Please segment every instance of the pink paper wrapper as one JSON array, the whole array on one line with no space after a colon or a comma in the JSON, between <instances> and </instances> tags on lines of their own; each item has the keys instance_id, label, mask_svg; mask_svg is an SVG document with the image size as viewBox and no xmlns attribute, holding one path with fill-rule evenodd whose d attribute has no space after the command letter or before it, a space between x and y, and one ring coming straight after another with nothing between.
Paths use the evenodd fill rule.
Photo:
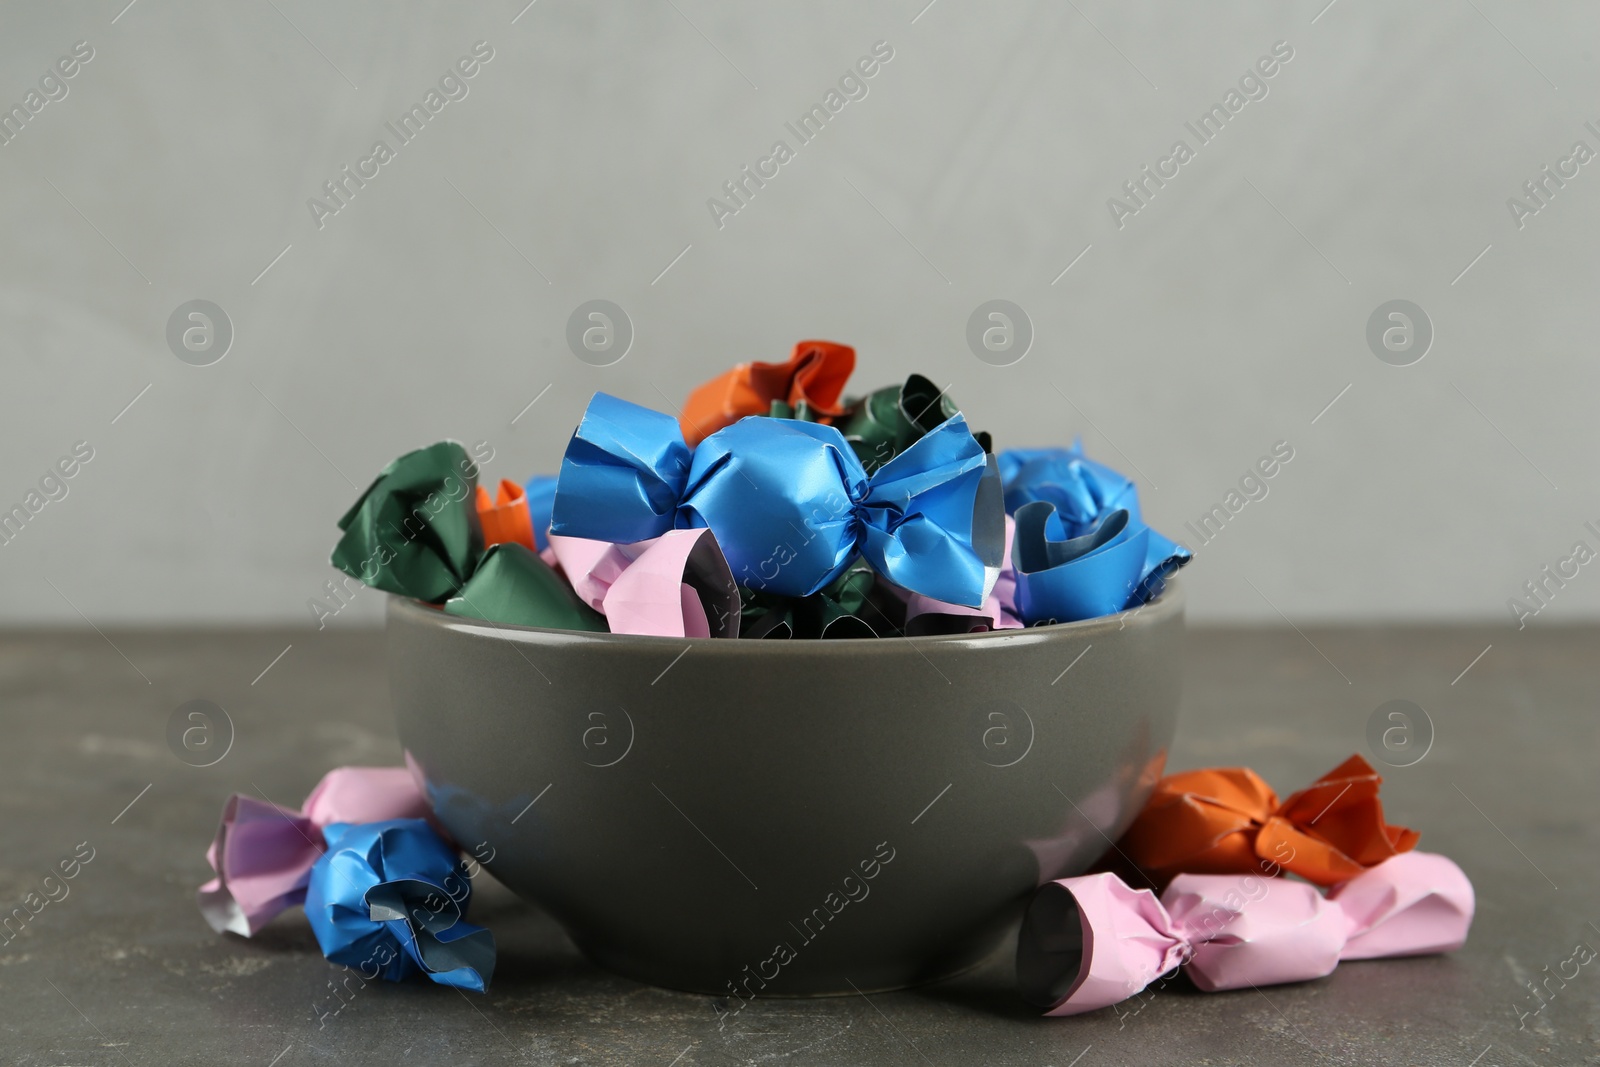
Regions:
<instances>
[{"instance_id":1,"label":"pink paper wrapper","mask_svg":"<svg viewBox=\"0 0 1600 1067\"><path fill-rule=\"evenodd\" d=\"M196 901L203 916L216 932L231 931L249 938L283 910L303 903L311 868L326 849L322 828L333 823L362 823L404 818L431 817L431 810L407 768L340 767L328 772L310 793L301 812L237 793L227 801L207 859L217 876L198 888Z\"/></svg>"},{"instance_id":2,"label":"pink paper wrapper","mask_svg":"<svg viewBox=\"0 0 1600 1067\"><path fill-rule=\"evenodd\" d=\"M656 538L628 545L551 534L550 550L581 600L604 614L611 633L685 637L737 637L741 612L739 594L720 547L708 529L673 530Z\"/></svg>"},{"instance_id":3,"label":"pink paper wrapper","mask_svg":"<svg viewBox=\"0 0 1600 1067\"><path fill-rule=\"evenodd\" d=\"M1307 980L1330 974L1341 961L1450 951L1464 944L1476 905L1471 884L1459 867L1443 856L1412 851L1394 857L1331 890L1326 898L1306 882L1249 875L1179 875L1158 901L1149 890L1133 890L1111 873L1058 880L1041 887L1030 906L1019 940L1017 966L1022 995L1054 1016L1079 1014L1112 1005L1142 991L1155 979L1182 966L1201 990L1214 991Z\"/></svg>"}]
</instances>

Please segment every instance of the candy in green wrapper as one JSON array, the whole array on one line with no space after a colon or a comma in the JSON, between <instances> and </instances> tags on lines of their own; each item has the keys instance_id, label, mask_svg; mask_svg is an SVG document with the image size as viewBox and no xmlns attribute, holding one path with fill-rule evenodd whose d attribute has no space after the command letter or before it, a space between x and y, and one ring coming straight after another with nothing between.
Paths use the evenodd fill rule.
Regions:
<instances>
[{"instance_id":1,"label":"candy in green wrapper","mask_svg":"<svg viewBox=\"0 0 1600 1067\"><path fill-rule=\"evenodd\" d=\"M506 542L492 546L484 556L469 580L444 605L445 613L502 624L597 632L609 632L605 617L580 600L569 584L535 553L520 543Z\"/></svg>"},{"instance_id":2,"label":"candy in green wrapper","mask_svg":"<svg viewBox=\"0 0 1600 1067\"><path fill-rule=\"evenodd\" d=\"M893 633L893 625L868 600L877 578L871 567L863 561L857 561L841 576L818 593L802 598L783 597L748 589L740 589L743 600L741 638L766 638L843 639L872 638Z\"/></svg>"},{"instance_id":3,"label":"candy in green wrapper","mask_svg":"<svg viewBox=\"0 0 1600 1067\"><path fill-rule=\"evenodd\" d=\"M876 582L876 574L870 565L863 560L857 560L841 575L821 591L820 595L827 599L836 609L835 617L860 614Z\"/></svg>"},{"instance_id":4,"label":"candy in green wrapper","mask_svg":"<svg viewBox=\"0 0 1600 1067\"><path fill-rule=\"evenodd\" d=\"M869 475L949 418L958 413L957 405L930 380L914 373L902 384L877 390L865 397L848 403L845 413L831 422L845 437ZM821 415L803 400L793 407L781 399L774 399L768 412L769 417L814 422L822 421ZM991 450L989 434L976 431L975 436L986 452Z\"/></svg>"},{"instance_id":5,"label":"candy in green wrapper","mask_svg":"<svg viewBox=\"0 0 1600 1067\"><path fill-rule=\"evenodd\" d=\"M815 423L821 421L819 413L804 399L800 400L796 405L792 406L780 399L773 399L768 412L768 417L790 419Z\"/></svg>"},{"instance_id":6,"label":"candy in green wrapper","mask_svg":"<svg viewBox=\"0 0 1600 1067\"><path fill-rule=\"evenodd\" d=\"M369 586L431 602L442 602L464 584L483 553L483 536L474 499L478 467L459 443L444 441L403 455L389 464L338 524L344 534L330 558L333 565Z\"/></svg>"},{"instance_id":7,"label":"candy in green wrapper","mask_svg":"<svg viewBox=\"0 0 1600 1067\"><path fill-rule=\"evenodd\" d=\"M844 416L834 422L850 444L869 475L959 411L955 402L926 377L912 373L903 385L884 387L852 403Z\"/></svg>"}]
</instances>

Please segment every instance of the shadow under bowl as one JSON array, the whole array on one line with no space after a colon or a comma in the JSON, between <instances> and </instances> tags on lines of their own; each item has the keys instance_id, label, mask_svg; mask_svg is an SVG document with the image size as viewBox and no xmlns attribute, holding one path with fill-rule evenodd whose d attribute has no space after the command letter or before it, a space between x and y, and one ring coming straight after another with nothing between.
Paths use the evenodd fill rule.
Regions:
<instances>
[{"instance_id":1,"label":"shadow under bowl","mask_svg":"<svg viewBox=\"0 0 1600 1067\"><path fill-rule=\"evenodd\" d=\"M1163 596L1138 610L1076 623L967 636L834 641L676 639L533 629L461 619L405 598L390 597L386 654L399 735L441 821L502 883L552 914L600 966L654 985L730 998L847 994L912 986L965 970L993 952L1036 886L1084 871L1132 821L1163 769L1180 702L1184 627L1182 587L1170 580Z\"/></svg>"}]
</instances>

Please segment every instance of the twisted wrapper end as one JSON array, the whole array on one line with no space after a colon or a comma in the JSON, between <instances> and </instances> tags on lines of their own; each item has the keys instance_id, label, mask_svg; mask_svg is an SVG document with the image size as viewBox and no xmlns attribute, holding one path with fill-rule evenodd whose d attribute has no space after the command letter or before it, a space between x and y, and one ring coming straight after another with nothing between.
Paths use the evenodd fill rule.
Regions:
<instances>
[{"instance_id":1,"label":"twisted wrapper end","mask_svg":"<svg viewBox=\"0 0 1600 1067\"><path fill-rule=\"evenodd\" d=\"M401 818L432 818L429 806L408 768L339 767L329 772L315 786L299 812L250 796L235 793L226 803L206 858L217 875L197 890L197 906L207 922L217 933L232 932L250 938L285 909L304 903L311 869L326 849L323 827L339 822L367 822Z\"/></svg>"},{"instance_id":2,"label":"twisted wrapper end","mask_svg":"<svg viewBox=\"0 0 1600 1067\"><path fill-rule=\"evenodd\" d=\"M1186 943L1161 904L1149 890L1133 889L1113 874L1104 873L1054 881L1040 888L1029 905L1019 937L1016 972L1023 997L1052 1016L1074 1015L1096 1010L1129 998L1181 963Z\"/></svg>"},{"instance_id":3,"label":"twisted wrapper end","mask_svg":"<svg viewBox=\"0 0 1600 1067\"><path fill-rule=\"evenodd\" d=\"M675 527L677 510L688 477L691 454L675 418L603 393L594 394L564 454L552 505L550 532L560 535L629 544L658 536Z\"/></svg>"},{"instance_id":4,"label":"twisted wrapper end","mask_svg":"<svg viewBox=\"0 0 1600 1067\"><path fill-rule=\"evenodd\" d=\"M1331 974L1340 961L1454 951L1464 943L1475 911L1473 889L1462 869L1443 856L1408 851L1375 866L1323 896L1313 884L1256 875L1179 875L1158 899L1148 890L1133 890L1112 873L1061 879L1039 888L1028 908L1018 939L1017 972L1021 995L1053 1016L1078 1014L1115 1004L1142 991L1159 976L1181 966L1199 989L1210 992L1308 980Z\"/></svg>"},{"instance_id":5,"label":"twisted wrapper end","mask_svg":"<svg viewBox=\"0 0 1600 1067\"><path fill-rule=\"evenodd\" d=\"M284 910L303 903L311 867L324 851L322 831L302 814L250 796L235 794L226 802L216 834L205 856L217 876L197 889L197 906L208 924L218 933L230 932L249 938Z\"/></svg>"}]
</instances>

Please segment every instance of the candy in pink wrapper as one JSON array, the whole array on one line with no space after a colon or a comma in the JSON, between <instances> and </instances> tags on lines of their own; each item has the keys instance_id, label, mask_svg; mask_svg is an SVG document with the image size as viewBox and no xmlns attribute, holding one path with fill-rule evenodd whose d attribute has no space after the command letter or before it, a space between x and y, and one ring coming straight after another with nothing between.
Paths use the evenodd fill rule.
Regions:
<instances>
[{"instance_id":1,"label":"candy in pink wrapper","mask_svg":"<svg viewBox=\"0 0 1600 1067\"><path fill-rule=\"evenodd\" d=\"M202 914L216 932L231 931L249 938L280 912L303 903L310 870L323 851L321 830L301 814L249 796L235 794L226 802L214 841L207 852L207 860L218 875L197 890L197 903Z\"/></svg>"},{"instance_id":2,"label":"candy in pink wrapper","mask_svg":"<svg viewBox=\"0 0 1600 1067\"><path fill-rule=\"evenodd\" d=\"M327 773L307 797L302 811L294 811L254 797L235 794L226 802L215 838L206 856L217 876L199 888L196 901L205 920L218 932L231 931L249 938L283 910L303 903L312 866L326 849L322 828L333 823L363 823L403 818L432 817L429 807L408 768L341 767Z\"/></svg>"},{"instance_id":3,"label":"candy in pink wrapper","mask_svg":"<svg viewBox=\"0 0 1600 1067\"><path fill-rule=\"evenodd\" d=\"M1309 980L1331 974L1339 962L1349 927L1338 906L1327 902L1314 885L1255 876L1189 875L1177 877L1161 899L1171 917L1190 942L1185 969L1197 987L1207 992Z\"/></svg>"},{"instance_id":4,"label":"candy in pink wrapper","mask_svg":"<svg viewBox=\"0 0 1600 1067\"><path fill-rule=\"evenodd\" d=\"M402 818L431 818L431 811L410 770L405 767L340 767L329 771L310 792L302 807L303 815L319 828L335 822L363 823Z\"/></svg>"},{"instance_id":5,"label":"candy in pink wrapper","mask_svg":"<svg viewBox=\"0 0 1600 1067\"><path fill-rule=\"evenodd\" d=\"M1147 890L1134 890L1114 874L1102 873L1048 883L1039 890L1030 905L1019 938L1017 962L1018 981L1025 998L1055 1014L1073 1014L1117 1003L1142 991L1153 979L1178 967L1184 960L1187 942L1155 896Z\"/></svg>"},{"instance_id":6,"label":"candy in pink wrapper","mask_svg":"<svg viewBox=\"0 0 1600 1067\"><path fill-rule=\"evenodd\" d=\"M604 614L611 633L685 637L738 637L741 612L738 590L726 561L710 529L671 530L658 537L628 545L550 534L550 550L581 600Z\"/></svg>"},{"instance_id":7,"label":"candy in pink wrapper","mask_svg":"<svg viewBox=\"0 0 1600 1067\"><path fill-rule=\"evenodd\" d=\"M1159 977L1182 967L1201 990L1215 991L1307 980L1330 974L1341 960L1427 954L1454 950L1465 942L1476 904L1471 884L1459 867L1443 856L1408 851L1373 867L1322 896L1315 886L1298 881L1249 875L1179 875L1158 900L1149 890L1134 890L1109 873L1057 880L1042 887L1031 902L1019 938L1016 972L1024 998L1057 1016L1078 1014L1109 1006L1139 993Z\"/></svg>"},{"instance_id":8,"label":"candy in pink wrapper","mask_svg":"<svg viewBox=\"0 0 1600 1067\"><path fill-rule=\"evenodd\" d=\"M1341 959L1348 960L1429 954L1452 951L1463 946L1476 901L1472 886L1462 869L1442 855L1412 851L1395 856L1373 869L1330 890L1328 900L1337 903L1349 923L1349 938L1341 952ZM1406 872L1408 877L1373 878L1368 876L1383 868Z\"/></svg>"}]
</instances>

